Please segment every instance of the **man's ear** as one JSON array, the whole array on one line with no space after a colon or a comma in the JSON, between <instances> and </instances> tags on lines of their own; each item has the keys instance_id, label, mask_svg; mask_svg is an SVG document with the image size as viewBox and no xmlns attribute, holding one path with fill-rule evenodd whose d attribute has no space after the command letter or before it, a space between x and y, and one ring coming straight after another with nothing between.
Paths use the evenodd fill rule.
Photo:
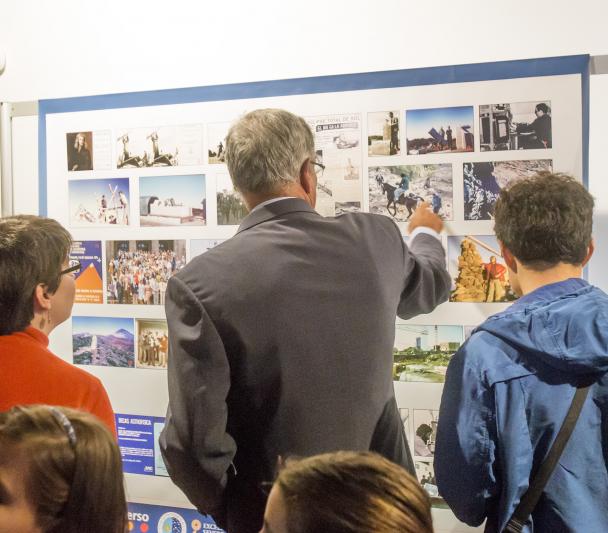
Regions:
<instances>
[{"instance_id":1,"label":"man's ear","mask_svg":"<svg viewBox=\"0 0 608 533\"><path fill-rule=\"evenodd\" d=\"M306 159L300 168L300 172L299 176L300 180L300 184L302 188L309 197L314 193L316 193L316 175L312 169L312 165L310 159Z\"/></svg>"},{"instance_id":2,"label":"man's ear","mask_svg":"<svg viewBox=\"0 0 608 533\"><path fill-rule=\"evenodd\" d=\"M499 244L502 256L505 262L509 269L516 273L517 273L517 262L513 255L507 247L505 247L503 243L499 241Z\"/></svg>"},{"instance_id":3,"label":"man's ear","mask_svg":"<svg viewBox=\"0 0 608 533\"><path fill-rule=\"evenodd\" d=\"M587 254L581 266L586 266L593 254L595 249L593 237L588 247Z\"/></svg>"},{"instance_id":4,"label":"man's ear","mask_svg":"<svg viewBox=\"0 0 608 533\"><path fill-rule=\"evenodd\" d=\"M33 304L34 312L48 311L51 307L51 296L48 291L48 287L44 284L41 283L36 286L33 297Z\"/></svg>"}]
</instances>

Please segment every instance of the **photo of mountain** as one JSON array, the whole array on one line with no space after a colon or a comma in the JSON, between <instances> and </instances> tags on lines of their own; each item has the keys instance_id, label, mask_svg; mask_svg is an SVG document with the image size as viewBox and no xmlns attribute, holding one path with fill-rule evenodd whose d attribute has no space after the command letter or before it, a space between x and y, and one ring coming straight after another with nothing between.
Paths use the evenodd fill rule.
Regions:
<instances>
[{"instance_id":1,"label":"photo of mountain","mask_svg":"<svg viewBox=\"0 0 608 533\"><path fill-rule=\"evenodd\" d=\"M72 324L73 364L134 368L134 328L133 319L97 317L73 317Z\"/></svg>"}]
</instances>

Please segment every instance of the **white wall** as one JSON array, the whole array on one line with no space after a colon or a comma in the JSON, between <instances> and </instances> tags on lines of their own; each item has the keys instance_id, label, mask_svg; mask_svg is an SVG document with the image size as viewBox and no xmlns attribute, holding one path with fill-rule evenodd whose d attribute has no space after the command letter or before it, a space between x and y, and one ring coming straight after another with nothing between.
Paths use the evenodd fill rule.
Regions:
<instances>
[{"instance_id":1,"label":"white wall","mask_svg":"<svg viewBox=\"0 0 608 533\"><path fill-rule=\"evenodd\" d=\"M1 0L0 5L0 47L6 51L8 67L0 79L0 101L16 101L224 83L418 67L583 53L608 54L608 38L605 27L608 4L605 0L511 0L507 3L484 0L438 0L431 2L408 0L226 0L213 2L196 0L52 0Z\"/></svg>"}]
</instances>

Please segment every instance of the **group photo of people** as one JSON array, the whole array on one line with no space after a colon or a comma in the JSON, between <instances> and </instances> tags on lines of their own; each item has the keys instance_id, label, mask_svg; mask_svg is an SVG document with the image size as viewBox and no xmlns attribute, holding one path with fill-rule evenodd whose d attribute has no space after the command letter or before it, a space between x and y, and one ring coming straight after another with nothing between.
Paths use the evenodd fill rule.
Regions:
<instances>
[{"instance_id":1,"label":"group photo of people","mask_svg":"<svg viewBox=\"0 0 608 533\"><path fill-rule=\"evenodd\" d=\"M157 305L164 305L168 279L186 265L186 250L185 241L107 241L106 246L106 268L107 276L106 299L108 304Z\"/></svg>"},{"instance_id":2,"label":"group photo of people","mask_svg":"<svg viewBox=\"0 0 608 533\"><path fill-rule=\"evenodd\" d=\"M136 368L151 368L166 369L168 357L168 330L166 321L160 320L149 320L139 319L136 321L137 333L137 349Z\"/></svg>"}]
</instances>

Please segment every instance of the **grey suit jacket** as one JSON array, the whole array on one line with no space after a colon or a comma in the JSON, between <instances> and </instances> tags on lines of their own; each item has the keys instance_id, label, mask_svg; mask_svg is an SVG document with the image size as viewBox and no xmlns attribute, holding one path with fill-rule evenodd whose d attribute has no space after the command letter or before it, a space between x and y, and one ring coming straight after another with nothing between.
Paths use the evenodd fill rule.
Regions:
<instances>
[{"instance_id":1,"label":"grey suit jacket","mask_svg":"<svg viewBox=\"0 0 608 533\"><path fill-rule=\"evenodd\" d=\"M420 233L407 248L395 224L386 217L364 213L350 214L324 219L301 199L285 199L255 210L243 222L236 236L193 260L169 281L166 296L166 312L169 328L169 407L160 446L170 475L198 509L211 515L231 532L257 532L261 526L266 495L261 484L273 481L278 457L305 456L336 450L373 450L414 471L394 396L392 377L392 356L396 314L405 319L431 311L448 297L450 286L443 247L435 237Z\"/></svg>"}]
</instances>

